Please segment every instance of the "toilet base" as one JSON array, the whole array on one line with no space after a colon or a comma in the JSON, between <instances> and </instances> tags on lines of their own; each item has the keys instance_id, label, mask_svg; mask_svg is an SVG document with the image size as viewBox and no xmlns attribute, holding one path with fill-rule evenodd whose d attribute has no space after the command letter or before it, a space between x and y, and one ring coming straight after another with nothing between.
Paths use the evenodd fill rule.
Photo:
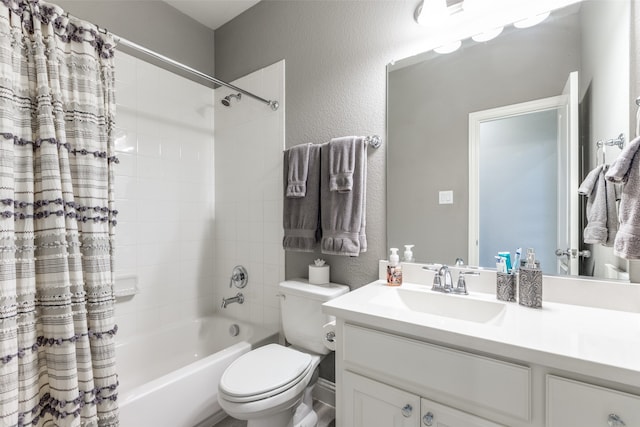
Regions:
<instances>
[{"instance_id":1,"label":"toilet base","mask_svg":"<svg viewBox=\"0 0 640 427\"><path fill-rule=\"evenodd\" d=\"M247 420L247 427L293 427L293 412L295 407L276 413L271 416Z\"/></svg>"},{"instance_id":2,"label":"toilet base","mask_svg":"<svg viewBox=\"0 0 640 427\"><path fill-rule=\"evenodd\" d=\"M313 401L312 394L317 378L317 370L315 371L311 385L306 388L298 405L292 407L284 411L274 414L270 416L257 419L252 419L248 420L247 427L316 427L318 420L317 414L313 409Z\"/></svg>"},{"instance_id":3,"label":"toilet base","mask_svg":"<svg viewBox=\"0 0 640 427\"><path fill-rule=\"evenodd\" d=\"M316 427L318 422L318 417L315 411L311 410L305 409L305 415L299 419L297 412L294 416L291 410L286 411L283 413L275 414L272 416L267 418L248 420L247 423L247 427ZM303 402L299 407L305 405Z\"/></svg>"},{"instance_id":4,"label":"toilet base","mask_svg":"<svg viewBox=\"0 0 640 427\"><path fill-rule=\"evenodd\" d=\"M294 422L293 427L316 427L318 422L318 417L316 412L312 410L306 413L306 414L301 420L297 421L295 416L294 418ZM301 404L301 406L303 405L305 404Z\"/></svg>"},{"instance_id":5,"label":"toilet base","mask_svg":"<svg viewBox=\"0 0 640 427\"><path fill-rule=\"evenodd\" d=\"M296 409L293 418L293 427L317 427L318 417L316 413L313 409L313 400L312 395L313 389L317 380L317 373L315 373L312 385L306 388L301 402Z\"/></svg>"}]
</instances>

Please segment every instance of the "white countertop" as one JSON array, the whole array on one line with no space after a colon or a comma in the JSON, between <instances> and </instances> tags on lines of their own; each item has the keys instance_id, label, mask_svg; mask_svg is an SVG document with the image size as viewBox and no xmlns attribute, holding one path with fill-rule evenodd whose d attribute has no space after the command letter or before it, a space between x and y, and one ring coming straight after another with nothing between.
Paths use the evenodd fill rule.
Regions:
<instances>
[{"instance_id":1,"label":"white countertop","mask_svg":"<svg viewBox=\"0 0 640 427\"><path fill-rule=\"evenodd\" d=\"M379 280L323 304L323 311L346 321L411 337L420 338L474 351L488 353L525 362L573 372L640 388L640 313L636 313L550 302L544 301L542 309L534 309L521 306L517 303L497 301L494 294L472 292L468 295L444 295L450 298L468 298L503 303L506 309L493 320L486 323L461 320L411 310L398 303L376 304L382 299L397 300L397 288L387 286L385 281ZM403 283L402 288L418 292L432 293L430 286L408 283Z\"/></svg>"}]
</instances>

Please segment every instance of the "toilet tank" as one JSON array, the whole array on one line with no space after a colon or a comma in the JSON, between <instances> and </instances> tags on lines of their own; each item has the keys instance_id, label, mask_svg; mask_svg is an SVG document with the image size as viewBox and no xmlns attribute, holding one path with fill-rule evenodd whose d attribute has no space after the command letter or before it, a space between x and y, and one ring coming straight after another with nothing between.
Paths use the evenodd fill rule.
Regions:
<instances>
[{"instance_id":1,"label":"toilet tank","mask_svg":"<svg viewBox=\"0 0 640 427\"><path fill-rule=\"evenodd\" d=\"M332 316L324 314L321 307L323 303L344 294L349 291L349 286L331 283L324 285L313 285L302 279L280 282L279 288L281 295L281 308L282 324L285 337L289 343L297 347L319 354L326 354L330 351L323 345L323 326L327 323L336 319Z\"/></svg>"}]
</instances>

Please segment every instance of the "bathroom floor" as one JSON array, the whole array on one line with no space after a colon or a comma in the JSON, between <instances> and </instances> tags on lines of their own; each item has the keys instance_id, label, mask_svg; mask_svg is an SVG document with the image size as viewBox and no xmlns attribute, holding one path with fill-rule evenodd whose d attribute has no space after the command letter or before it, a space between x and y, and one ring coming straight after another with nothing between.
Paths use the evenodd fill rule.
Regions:
<instances>
[{"instance_id":1,"label":"bathroom floor","mask_svg":"<svg viewBox=\"0 0 640 427\"><path fill-rule=\"evenodd\" d=\"M335 427L335 409L331 406L319 401L314 400L314 409L318 415L318 422L317 427ZM227 417L212 427L246 427L247 422L238 420L231 417Z\"/></svg>"}]
</instances>

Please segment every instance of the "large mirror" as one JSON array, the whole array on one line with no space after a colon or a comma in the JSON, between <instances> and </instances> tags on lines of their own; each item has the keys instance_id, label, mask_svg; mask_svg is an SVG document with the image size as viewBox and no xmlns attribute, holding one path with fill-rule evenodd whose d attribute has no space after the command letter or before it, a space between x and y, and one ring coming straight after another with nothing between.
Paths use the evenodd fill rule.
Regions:
<instances>
[{"instance_id":1,"label":"large mirror","mask_svg":"<svg viewBox=\"0 0 640 427\"><path fill-rule=\"evenodd\" d=\"M615 139L621 134L629 141L630 91L629 87L630 1L586 0L553 12L542 24L526 29L506 28L499 37L484 43L465 41L458 51L443 56L432 51L394 62L388 66L387 243L391 248L413 243L416 261L452 263L458 258L477 261L477 265L490 266L494 253L482 254L483 242L490 236L504 236L502 250L514 252L516 248L534 246L520 230L550 230L561 235L573 224L578 230L576 245L557 243L539 254L545 273L581 275L625 280L628 262L615 256L609 246L583 244L582 233L586 222L584 197L577 198L575 207L568 199L574 197L581 180L596 166L613 161L621 149L614 145L598 149L596 143ZM553 179L526 182L527 171L545 162L528 160L528 153L520 143L526 139L507 132L505 142L494 150L518 164L515 178L497 179L491 166L476 165L482 173L475 175L472 163L496 158L486 147L473 155L473 127L495 132L496 125L510 117L518 117L510 126L520 131L528 126L540 129L543 125L534 123L545 115L554 126L540 134L558 134L566 130L562 115L567 113L565 104L539 108L533 125L523 125L521 113L492 116L493 112L541 102L560 102L569 96L565 91L571 75L574 79L576 145L564 156L556 149L556 158L546 162L555 168ZM528 194L539 193L544 185L557 190L552 214L540 215L540 200L523 209L532 215L523 215L508 206L525 206ZM473 229L478 206L496 204L488 201L487 193L503 204L488 221L478 221L479 231ZM568 171L566 155L576 160L567 190L562 190L559 183ZM559 256L573 261L573 269L558 269L559 263L555 248L566 253Z\"/></svg>"}]
</instances>

